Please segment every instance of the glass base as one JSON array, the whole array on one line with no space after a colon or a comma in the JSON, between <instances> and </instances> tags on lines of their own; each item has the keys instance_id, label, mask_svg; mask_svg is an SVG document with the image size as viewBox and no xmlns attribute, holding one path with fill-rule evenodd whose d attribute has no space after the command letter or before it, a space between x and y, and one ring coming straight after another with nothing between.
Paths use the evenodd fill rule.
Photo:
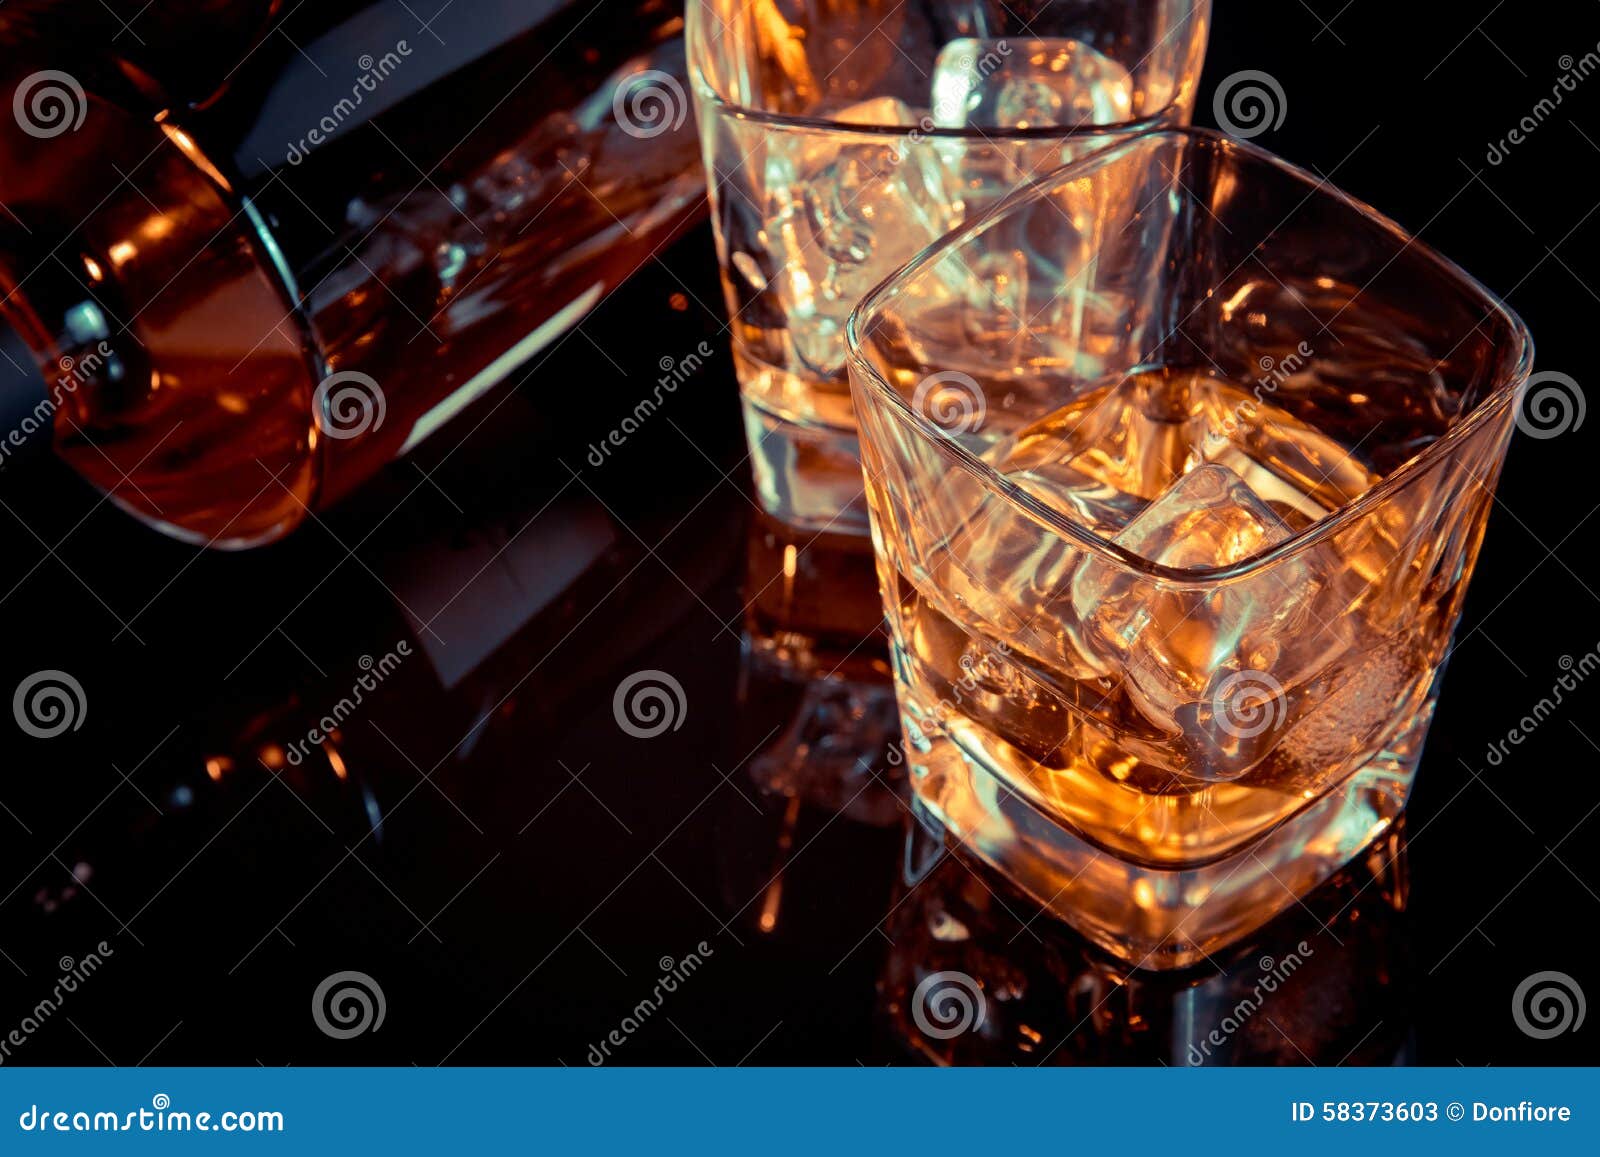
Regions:
<instances>
[{"instance_id":1,"label":"glass base","mask_svg":"<svg viewBox=\"0 0 1600 1157\"><path fill-rule=\"evenodd\" d=\"M1048 911L1109 952L1141 969L1175 969L1189 966L1252 933L1321 884L1395 824L1407 800L1434 703L1432 695L1398 741L1331 790L1252 843L1211 862L1174 869L1153 868L1119 859L1048 817L956 744L932 719L930 711L904 711L907 690L902 683L900 693L917 814L931 827L942 827L971 853L999 871Z\"/></svg>"},{"instance_id":2,"label":"glass base","mask_svg":"<svg viewBox=\"0 0 1600 1157\"><path fill-rule=\"evenodd\" d=\"M753 515L747 542L747 571L743 595L746 606L745 628L755 650L793 669L797 677L832 675L889 683L889 671L883 613L871 541L868 537L795 528L765 514Z\"/></svg>"},{"instance_id":3,"label":"glass base","mask_svg":"<svg viewBox=\"0 0 1600 1157\"><path fill-rule=\"evenodd\" d=\"M906 872L883 930L888 941L877 991L893 1052L873 1059L959 1065L1381 1065L1413 1062L1408 1046L1418 971L1409 936L1408 876L1403 819L1317 889L1235 946L1192 968L1130 977L1125 962L1098 949L1064 924L1047 919L1000 874L955 847L918 872L929 841L918 828L909 833Z\"/></svg>"},{"instance_id":4,"label":"glass base","mask_svg":"<svg viewBox=\"0 0 1600 1157\"><path fill-rule=\"evenodd\" d=\"M802 424L763 406L744 393L741 404L759 506L771 517L792 528L865 537L870 533L861 472L858 438L854 430L820 423Z\"/></svg>"}]
</instances>

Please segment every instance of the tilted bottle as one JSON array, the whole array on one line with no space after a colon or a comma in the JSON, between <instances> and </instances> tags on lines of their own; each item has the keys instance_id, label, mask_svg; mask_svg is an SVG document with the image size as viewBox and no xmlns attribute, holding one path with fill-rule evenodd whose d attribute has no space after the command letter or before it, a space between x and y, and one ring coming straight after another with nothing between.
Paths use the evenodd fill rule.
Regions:
<instances>
[{"instance_id":1,"label":"tilted bottle","mask_svg":"<svg viewBox=\"0 0 1600 1157\"><path fill-rule=\"evenodd\" d=\"M0 468L42 439L121 507L174 535L209 546L244 547L275 539L437 430L503 381L518 376L650 255L700 216L704 190L684 80L680 6L667 0L486 0L437 27L393 0L328 0L306 5L181 3L115 12L100 3L18 1L0 13Z\"/></svg>"}]
</instances>

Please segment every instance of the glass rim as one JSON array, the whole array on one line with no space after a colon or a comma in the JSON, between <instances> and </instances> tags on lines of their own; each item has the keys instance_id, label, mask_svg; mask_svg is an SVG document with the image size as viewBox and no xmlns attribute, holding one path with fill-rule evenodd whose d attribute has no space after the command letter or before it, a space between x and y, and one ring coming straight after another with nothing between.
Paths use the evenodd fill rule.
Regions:
<instances>
[{"instance_id":1,"label":"glass rim","mask_svg":"<svg viewBox=\"0 0 1600 1157\"><path fill-rule=\"evenodd\" d=\"M769 127L802 129L811 131L858 134L869 137L896 138L915 132L925 139L960 141L988 140L993 142L1073 140L1111 135L1141 134L1182 118L1181 86L1176 86L1173 97L1152 113L1106 125L1048 125L1024 128L973 129L937 126L923 127L928 116L910 125L845 122L832 118L773 112L723 98L707 80L699 59L705 51L699 0L688 0L685 13L687 65L696 100L704 103L710 110ZM1211 0L1194 0L1194 8L1202 12L1209 25Z\"/></svg>"},{"instance_id":2,"label":"glass rim","mask_svg":"<svg viewBox=\"0 0 1600 1157\"><path fill-rule=\"evenodd\" d=\"M771 128L781 128L894 139L917 133L920 140L1008 143L1022 141L1073 141L1102 136L1112 137L1141 136L1168 125L1182 110L1177 100L1169 101L1154 113L1109 124L1050 125L1022 128L959 128L924 124L928 116L912 124L864 123L842 121L834 118L772 112L725 100L708 85L698 65L691 65L696 97L711 110Z\"/></svg>"},{"instance_id":3,"label":"glass rim","mask_svg":"<svg viewBox=\"0 0 1600 1157\"><path fill-rule=\"evenodd\" d=\"M847 361L876 396L903 412L920 434L955 456L956 461L1044 526L1077 545L1147 577L1178 583L1225 582L1257 572L1310 548L1345 529L1393 497L1507 407L1529 377L1533 363L1533 340L1524 322L1496 293L1389 217L1322 178L1266 150L1213 129L1171 125L1144 131L1095 151L1020 186L985 213L929 244L906 264L872 288L848 315L845 325ZM881 312L906 283L1022 205L1037 202L1144 141L1157 137L1196 139L1213 148L1232 150L1289 175L1318 194L1334 198L1417 254L1444 277L1462 283L1505 321L1515 342L1515 361L1510 373L1451 428L1354 499L1268 549L1226 566L1178 568L1154 562L1063 516L977 457L941 426L918 411L876 371L863 352L860 330L866 318Z\"/></svg>"}]
</instances>

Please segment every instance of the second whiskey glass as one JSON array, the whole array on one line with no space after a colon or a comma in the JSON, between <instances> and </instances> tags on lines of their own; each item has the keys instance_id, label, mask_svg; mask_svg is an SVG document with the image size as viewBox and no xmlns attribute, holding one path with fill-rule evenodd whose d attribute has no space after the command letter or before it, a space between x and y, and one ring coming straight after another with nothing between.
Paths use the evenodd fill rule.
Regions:
<instances>
[{"instance_id":1,"label":"second whiskey glass","mask_svg":"<svg viewBox=\"0 0 1600 1157\"><path fill-rule=\"evenodd\" d=\"M863 536L867 530L842 330L848 313L869 289L946 232L989 208L1018 184L1134 130L1188 121L1204 53L1210 0L1130 0L1124 3L1056 3L1020 17L998 0L693 0L689 6L687 40L746 428L759 504L779 525Z\"/></svg>"}]
</instances>

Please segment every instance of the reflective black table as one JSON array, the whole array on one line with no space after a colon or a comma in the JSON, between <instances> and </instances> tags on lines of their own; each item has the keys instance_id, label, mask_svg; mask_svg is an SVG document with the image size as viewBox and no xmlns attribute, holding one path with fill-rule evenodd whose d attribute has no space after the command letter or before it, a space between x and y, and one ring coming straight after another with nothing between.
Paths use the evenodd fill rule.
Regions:
<instances>
[{"instance_id":1,"label":"reflective black table","mask_svg":"<svg viewBox=\"0 0 1600 1157\"><path fill-rule=\"evenodd\" d=\"M1215 964L1178 974L1128 973L917 826L889 750L898 737L864 560L774 538L752 509L711 239L703 228L676 245L562 342L508 396L487 401L345 504L276 546L246 554L198 553L144 530L50 461L11 461L0 474L0 689L6 697L40 671L67 672L83 691L75 723L48 740L0 726L0 1058L6 1064L816 1064L1567 1063L1596 1060L1593 1025L1547 1035L1514 1004L1520 987L1546 971L1600 993L1587 933L1600 909L1597 680L1541 706L1600 646L1594 557L1593 426L1513 446L1404 831ZM1533 327L1544 367L1581 367L1588 294L1567 238L1593 227L1588 183L1550 179L1600 128L1578 105L1501 169L1482 166L1473 123L1516 119L1521 81L1471 36L1427 78L1412 60L1381 101L1322 84L1356 59L1342 44L1383 42L1352 10L1326 35L1305 19L1285 127L1259 141L1375 200L1509 297ZM1260 63L1282 40L1221 4L1201 109L1222 77ZM1555 37L1493 21L1488 33L1526 69L1556 52ZM715 351L643 419L635 405L704 341ZM846 623L811 666L797 660L820 619ZM1417 51L1444 57L1466 29L1443 28ZM1443 103L1467 119L1418 135ZM969 977L983 1000L978 1009L948 975Z\"/></svg>"}]
</instances>

